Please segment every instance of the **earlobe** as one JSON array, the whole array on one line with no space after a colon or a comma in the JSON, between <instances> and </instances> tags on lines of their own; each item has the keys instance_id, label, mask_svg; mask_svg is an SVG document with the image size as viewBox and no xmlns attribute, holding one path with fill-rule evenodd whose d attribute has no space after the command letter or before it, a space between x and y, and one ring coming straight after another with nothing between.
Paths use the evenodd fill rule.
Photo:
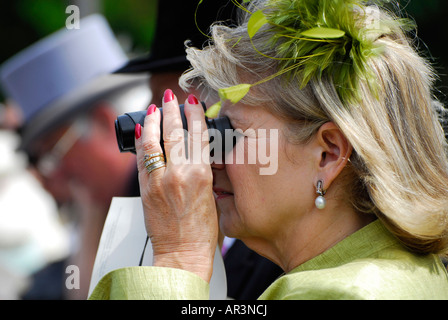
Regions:
<instances>
[{"instance_id":1,"label":"earlobe","mask_svg":"<svg viewBox=\"0 0 448 320\"><path fill-rule=\"evenodd\" d=\"M340 129L332 122L327 122L319 128L317 135L317 142L320 149L319 168L320 175L319 178L325 182L325 188L329 187L334 179L340 174L347 164L352 152L352 146Z\"/></svg>"}]
</instances>

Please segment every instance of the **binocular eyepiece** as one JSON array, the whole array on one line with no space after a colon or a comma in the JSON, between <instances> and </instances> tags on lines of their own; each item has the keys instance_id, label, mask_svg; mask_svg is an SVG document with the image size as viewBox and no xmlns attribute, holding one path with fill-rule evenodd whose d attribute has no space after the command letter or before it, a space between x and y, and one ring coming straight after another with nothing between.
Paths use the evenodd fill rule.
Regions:
<instances>
[{"instance_id":1,"label":"binocular eyepiece","mask_svg":"<svg viewBox=\"0 0 448 320\"><path fill-rule=\"evenodd\" d=\"M137 123L143 126L147 112L144 110L142 111L126 113L118 117L115 123L116 136L120 152L127 152L136 153L135 142L135 127ZM222 117L214 119L208 119L206 116L206 124L208 129L214 129L220 133L222 138L223 148L226 144L224 142L226 129L233 129L228 118L226 117ZM183 128L183 129L187 130L187 122L184 111L184 105L179 105ZM161 123L161 138L160 143L163 149L164 146L163 141L163 134L162 121ZM205 103L201 102L204 112L206 109ZM163 109L160 108L161 113L163 118ZM211 140L214 135L210 135Z\"/></svg>"}]
</instances>

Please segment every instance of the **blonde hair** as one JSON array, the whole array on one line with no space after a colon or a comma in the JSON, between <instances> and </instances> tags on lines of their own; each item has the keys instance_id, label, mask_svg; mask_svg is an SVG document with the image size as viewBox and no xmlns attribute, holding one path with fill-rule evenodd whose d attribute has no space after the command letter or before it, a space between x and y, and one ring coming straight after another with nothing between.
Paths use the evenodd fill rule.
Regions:
<instances>
[{"instance_id":1,"label":"blonde hair","mask_svg":"<svg viewBox=\"0 0 448 320\"><path fill-rule=\"evenodd\" d=\"M279 115L289 124L291 141L305 144L323 123L332 121L339 127L354 148L350 164L357 177L352 184L352 205L358 212L375 214L403 244L412 250L422 254L431 253L446 254L448 249L448 174L447 145L438 114L444 111L443 107L433 96L432 90L435 75L430 65L418 55L403 31L398 29L375 40L384 45L384 53L367 60L377 80L378 90L373 91L365 79L357 79L362 100L355 104L342 103L330 75L314 79L304 88L300 90L297 78L279 77L252 88L242 102L246 104L268 106L274 115ZM260 55L252 47L267 48L264 52L269 56L275 55L274 49L270 49L265 45L272 35L268 28L252 39L253 45L247 34L247 16L243 16L239 26L231 28L217 24L212 27L213 44L203 49L187 48L187 56L193 68L181 77L180 84L186 89L192 81L202 84L212 96L221 88L229 87L250 79L254 82L276 72L278 67L277 61ZM395 18L389 12L381 11L380 22ZM256 1L257 8L263 7L263 1Z\"/></svg>"}]
</instances>

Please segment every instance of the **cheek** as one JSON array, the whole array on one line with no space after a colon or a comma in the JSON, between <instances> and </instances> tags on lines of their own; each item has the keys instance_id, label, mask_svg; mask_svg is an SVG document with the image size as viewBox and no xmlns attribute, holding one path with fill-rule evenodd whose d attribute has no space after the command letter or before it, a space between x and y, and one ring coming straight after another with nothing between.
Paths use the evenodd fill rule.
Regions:
<instances>
[{"instance_id":1,"label":"cheek","mask_svg":"<svg viewBox=\"0 0 448 320\"><path fill-rule=\"evenodd\" d=\"M226 154L225 160L227 175L232 185L235 196L235 203L238 209L245 207L255 208L260 207L268 200L269 196L266 192L266 188L273 178L262 174L262 168L267 165L260 163L259 155L265 155L264 149L260 154L258 149L266 144L265 139L262 145L259 139L251 137L240 137L237 141L232 151Z\"/></svg>"},{"instance_id":2,"label":"cheek","mask_svg":"<svg viewBox=\"0 0 448 320\"><path fill-rule=\"evenodd\" d=\"M253 212L259 212L268 201L268 197L265 189L266 185L262 176L258 175L258 166L254 165L240 164L235 164L231 165L226 165L227 173L233 188L235 207L240 216L250 217Z\"/></svg>"}]
</instances>

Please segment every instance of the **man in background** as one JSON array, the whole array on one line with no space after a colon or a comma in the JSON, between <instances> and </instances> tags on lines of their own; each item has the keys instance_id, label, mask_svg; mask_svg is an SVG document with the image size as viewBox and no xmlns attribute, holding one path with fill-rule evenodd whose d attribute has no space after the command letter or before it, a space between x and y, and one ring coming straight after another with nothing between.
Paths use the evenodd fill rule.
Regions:
<instances>
[{"instance_id":1,"label":"man in background","mask_svg":"<svg viewBox=\"0 0 448 320\"><path fill-rule=\"evenodd\" d=\"M82 28L71 30L63 29L45 38L19 53L4 63L0 70L1 84L6 95L18 105L23 116L23 122L20 129L21 137L19 149L28 155L30 168L58 203L60 211L68 212L72 234L71 253L68 259L52 265L35 276L31 288L24 297L32 299L86 299L91 273L104 221L113 196L138 196L135 156L131 154L119 154L116 141L114 121L118 115L126 111L146 108L150 99L150 92L147 85L148 75L111 75L110 73L127 63L127 58L114 36L106 20L100 14L83 18ZM69 264L79 267L80 289L66 290L64 277L65 269ZM56 289L48 289L55 283Z\"/></svg>"}]
</instances>

